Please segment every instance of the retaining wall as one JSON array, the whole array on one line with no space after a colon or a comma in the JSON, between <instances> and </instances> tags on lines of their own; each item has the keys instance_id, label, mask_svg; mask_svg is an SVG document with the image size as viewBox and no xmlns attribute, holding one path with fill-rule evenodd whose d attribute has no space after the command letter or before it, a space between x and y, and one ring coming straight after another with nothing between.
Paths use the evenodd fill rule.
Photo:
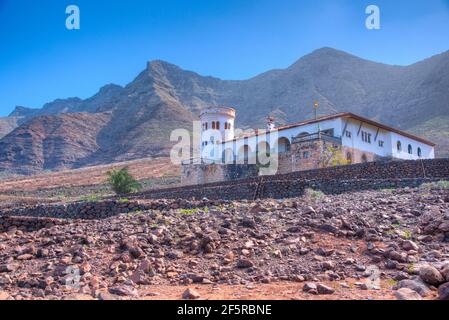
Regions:
<instances>
[{"instance_id":1,"label":"retaining wall","mask_svg":"<svg viewBox=\"0 0 449 320\"><path fill-rule=\"evenodd\" d=\"M449 159L434 159L430 160L376 162L305 171L277 175L192 186L162 189L149 191L133 196L150 199L163 198L171 199L175 198L200 198L231 200L265 198L285 198L302 195L305 189L312 188L328 194L337 194L351 191L375 189L409 187L416 187L422 184L449 178Z\"/></svg>"}]
</instances>

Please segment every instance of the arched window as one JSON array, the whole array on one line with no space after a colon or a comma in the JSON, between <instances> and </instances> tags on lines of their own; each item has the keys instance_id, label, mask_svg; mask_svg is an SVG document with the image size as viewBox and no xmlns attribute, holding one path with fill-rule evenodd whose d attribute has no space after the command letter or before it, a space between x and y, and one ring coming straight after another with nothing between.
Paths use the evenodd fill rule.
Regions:
<instances>
[{"instance_id":1,"label":"arched window","mask_svg":"<svg viewBox=\"0 0 449 320\"><path fill-rule=\"evenodd\" d=\"M231 129L232 127L231 123L228 123L228 129Z\"/></svg>"},{"instance_id":2,"label":"arched window","mask_svg":"<svg viewBox=\"0 0 449 320\"><path fill-rule=\"evenodd\" d=\"M421 148L418 148L417 151L418 157L422 158L420 157L422 157L422 152Z\"/></svg>"},{"instance_id":3,"label":"arched window","mask_svg":"<svg viewBox=\"0 0 449 320\"><path fill-rule=\"evenodd\" d=\"M205 125L205 129L208 130L208 123L206 121Z\"/></svg>"},{"instance_id":4,"label":"arched window","mask_svg":"<svg viewBox=\"0 0 449 320\"><path fill-rule=\"evenodd\" d=\"M218 120L216 123L216 129L219 130L220 130L220 123Z\"/></svg>"},{"instance_id":5,"label":"arched window","mask_svg":"<svg viewBox=\"0 0 449 320\"><path fill-rule=\"evenodd\" d=\"M212 129L215 130L216 128L215 121L213 121L212 124Z\"/></svg>"},{"instance_id":6,"label":"arched window","mask_svg":"<svg viewBox=\"0 0 449 320\"><path fill-rule=\"evenodd\" d=\"M367 163L368 161L366 154L363 154L361 158L362 163Z\"/></svg>"},{"instance_id":7,"label":"arched window","mask_svg":"<svg viewBox=\"0 0 449 320\"><path fill-rule=\"evenodd\" d=\"M397 144L397 151L400 152L402 151L402 145L400 141L398 141Z\"/></svg>"},{"instance_id":8,"label":"arched window","mask_svg":"<svg viewBox=\"0 0 449 320\"><path fill-rule=\"evenodd\" d=\"M228 123L225 122L224 126L226 127L224 127L226 131L228 128Z\"/></svg>"},{"instance_id":9,"label":"arched window","mask_svg":"<svg viewBox=\"0 0 449 320\"><path fill-rule=\"evenodd\" d=\"M408 147L408 152L409 154L413 154L413 149L411 144L409 144Z\"/></svg>"}]
</instances>

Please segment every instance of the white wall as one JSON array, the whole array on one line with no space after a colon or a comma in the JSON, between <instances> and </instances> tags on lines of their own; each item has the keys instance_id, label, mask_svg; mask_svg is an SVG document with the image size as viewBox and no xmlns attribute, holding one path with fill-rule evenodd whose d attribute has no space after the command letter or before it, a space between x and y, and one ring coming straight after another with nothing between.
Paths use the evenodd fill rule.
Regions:
<instances>
[{"instance_id":1,"label":"white wall","mask_svg":"<svg viewBox=\"0 0 449 320\"><path fill-rule=\"evenodd\" d=\"M286 138L291 142L293 137L297 136L302 133L317 133L318 127L322 131L330 129L334 129L334 137L342 137L342 144L344 146L375 154L382 157L392 157L400 159L419 159L417 152L419 146L422 151L422 159L434 159L434 148L431 146L395 133L382 129L378 129L377 127L363 123L359 133L360 122L354 119L350 119L336 118L338 119L326 120L321 122L283 130L270 132L268 136L264 134L257 137L253 136L246 139L238 139L234 141L225 142L222 150L216 153L215 160L221 160L223 150L228 149L233 149L236 157L241 147L247 144L250 148L252 153L256 152L257 144L268 140L272 150L275 146L275 143L281 138ZM371 134L371 143L363 141L362 136L362 131ZM399 140L402 144L402 152L397 152L395 143ZM408 146L410 143L413 148L413 155L408 154ZM346 126L346 131L351 132L351 138L347 137L343 131ZM383 141L383 146L379 146L379 141Z\"/></svg>"},{"instance_id":2,"label":"white wall","mask_svg":"<svg viewBox=\"0 0 449 320\"><path fill-rule=\"evenodd\" d=\"M421 148L422 154L421 159L435 159L434 147L428 145L401 135L392 132L391 135L392 153L393 157L400 159L411 160L416 160L421 158L417 155L418 148ZM402 146L402 150L398 152L397 145L397 141L400 141ZM408 153L408 147L409 143L412 147L413 151L412 155Z\"/></svg>"},{"instance_id":3,"label":"white wall","mask_svg":"<svg viewBox=\"0 0 449 320\"><path fill-rule=\"evenodd\" d=\"M367 124L363 123L360 129L361 122L353 119L341 119L343 124L343 130L346 125L346 130L342 134L342 142L343 146L344 146L375 154L382 157L387 157L391 156L391 143L390 132L382 129L381 128L378 132L378 128ZM371 143L365 142L362 138L362 131L371 134ZM346 132L347 131L351 133L351 138L347 137ZM383 147L379 145L379 141L383 141Z\"/></svg>"}]
</instances>

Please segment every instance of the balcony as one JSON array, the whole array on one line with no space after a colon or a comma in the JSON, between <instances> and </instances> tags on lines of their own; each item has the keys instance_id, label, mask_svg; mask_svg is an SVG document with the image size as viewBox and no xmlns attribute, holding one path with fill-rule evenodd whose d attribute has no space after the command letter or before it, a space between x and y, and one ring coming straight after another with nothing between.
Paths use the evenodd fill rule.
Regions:
<instances>
[{"instance_id":1,"label":"balcony","mask_svg":"<svg viewBox=\"0 0 449 320\"><path fill-rule=\"evenodd\" d=\"M329 142L338 144L342 145L342 138L327 134L328 133L322 132L317 132L317 133L295 137L292 139L292 143L301 143L319 140L323 140Z\"/></svg>"}]
</instances>

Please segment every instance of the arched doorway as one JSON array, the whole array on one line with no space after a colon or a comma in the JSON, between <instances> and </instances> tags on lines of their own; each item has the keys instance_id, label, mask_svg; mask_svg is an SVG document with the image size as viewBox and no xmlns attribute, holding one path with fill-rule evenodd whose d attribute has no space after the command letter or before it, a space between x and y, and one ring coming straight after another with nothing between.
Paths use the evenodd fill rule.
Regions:
<instances>
[{"instance_id":1,"label":"arched doorway","mask_svg":"<svg viewBox=\"0 0 449 320\"><path fill-rule=\"evenodd\" d=\"M239 149L237 157L238 162L242 164L242 163L247 164L249 161L251 152L252 152L250 147L248 145L244 145Z\"/></svg>"},{"instance_id":2,"label":"arched doorway","mask_svg":"<svg viewBox=\"0 0 449 320\"><path fill-rule=\"evenodd\" d=\"M288 138L282 137L278 139L277 144L277 152L280 153L286 153L290 151L291 149L291 144Z\"/></svg>"},{"instance_id":3,"label":"arched doorway","mask_svg":"<svg viewBox=\"0 0 449 320\"><path fill-rule=\"evenodd\" d=\"M228 148L229 149L224 150L222 154L222 163L225 164L233 164L235 159L234 158L234 154L232 149Z\"/></svg>"}]
</instances>

